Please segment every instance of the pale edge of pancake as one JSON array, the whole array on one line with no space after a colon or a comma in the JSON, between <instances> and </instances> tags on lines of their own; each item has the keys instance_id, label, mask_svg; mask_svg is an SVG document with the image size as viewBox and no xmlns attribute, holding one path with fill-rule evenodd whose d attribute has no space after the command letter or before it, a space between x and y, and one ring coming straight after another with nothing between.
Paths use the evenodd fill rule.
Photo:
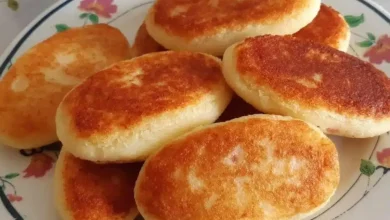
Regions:
<instances>
[{"instance_id":1,"label":"pale edge of pancake","mask_svg":"<svg viewBox=\"0 0 390 220\"><path fill-rule=\"evenodd\" d=\"M63 188L64 183L63 181L62 174L64 167L65 154L69 154L65 150L61 150L58 157L55 168L54 176L53 181L54 188L54 192L53 197L54 195L55 206L58 213L63 220L75 220L72 216L71 210L69 210L69 206L66 202L66 196L64 193L65 190ZM128 220L133 220L139 213L137 208L135 208L131 210L130 209L129 213L125 219Z\"/></svg>"},{"instance_id":2,"label":"pale edge of pancake","mask_svg":"<svg viewBox=\"0 0 390 220\"><path fill-rule=\"evenodd\" d=\"M256 118L261 119L280 121L302 121L317 133L320 137L328 139L328 138L320 129L313 125L307 122L287 116L260 114L253 114L255 115L245 116L233 119L229 121L211 124L211 125L200 126L185 134L173 140L171 143L182 140L186 138L191 135L203 130L218 127L222 125L227 124L231 122L244 122L248 119ZM151 155L145 162L141 169L135 185L134 191L135 199L138 209L141 214L145 220L161 220L154 216L149 216L143 208L143 205L138 203L139 192L140 182L139 180L144 177L145 168L150 160L154 158L152 157L158 153L165 148L162 147ZM335 187L334 191L328 195L328 199L322 204L316 207L308 213L300 213L290 219L302 219L314 214L326 206L335 193L338 187Z\"/></svg>"},{"instance_id":3,"label":"pale edge of pancake","mask_svg":"<svg viewBox=\"0 0 390 220\"><path fill-rule=\"evenodd\" d=\"M340 13L339 15L340 17L342 22L344 23L345 29L345 33L344 38L339 39L338 42L338 50L345 52L347 52L349 47L350 40L351 34L350 29L348 24L345 20L343 16Z\"/></svg>"},{"instance_id":4,"label":"pale edge of pancake","mask_svg":"<svg viewBox=\"0 0 390 220\"><path fill-rule=\"evenodd\" d=\"M164 112L154 116L146 117L140 123L133 127L125 129L117 128L115 132L107 135L101 134L93 135L89 138L81 138L77 137L78 131L73 131L73 122L74 118L65 111L62 103L58 106L56 117L57 134L60 140L67 148L67 150L77 157L86 160L102 163L112 162L117 163L143 161L153 152L160 147L174 138L198 126L212 123L216 121L230 103L233 92L223 80L219 85L215 85L214 90L208 94L203 96L195 102L185 107ZM219 59L210 55L204 54L205 55L221 63ZM115 148L106 148L107 144L115 146ZM150 56L154 54L147 54L146 56ZM133 59L135 62L138 57Z\"/></svg>"},{"instance_id":5,"label":"pale edge of pancake","mask_svg":"<svg viewBox=\"0 0 390 220\"><path fill-rule=\"evenodd\" d=\"M202 52L217 56L221 56L228 47L232 44L240 41L248 37L270 34L273 35L282 35L293 34L310 23L316 16L320 9L321 1L319 0L310 1L310 6L298 11L289 16L286 15L280 22L269 24L261 24L249 23L233 30L226 29L216 34L199 37L192 39L189 41L179 36L172 35L165 31L164 28L154 22L154 7L151 7L146 17L145 22L147 30L150 35L153 39L164 47L171 50L183 50L197 52Z\"/></svg>"},{"instance_id":6,"label":"pale edge of pancake","mask_svg":"<svg viewBox=\"0 0 390 220\"><path fill-rule=\"evenodd\" d=\"M62 172L64 165L64 153L62 149L59 155L55 166L53 182L54 190L53 198L55 203L55 207L56 207L58 213L63 220L70 220L72 219L71 214L68 210L68 207L66 203L66 195L65 195L63 187Z\"/></svg>"},{"instance_id":7,"label":"pale edge of pancake","mask_svg":"<svg viewBox=\"0 0 390 220\"><path fill-rule=\"evenodd\" d=\"M243 42L239 42L229 47L226 51L223 58L223 74L227 83L240 97L259 110L269 113L291 116L314 124L320 128L324 133L354 138L366 138L380 135L390 130L390 119L382 119L370 118L362 116L342 114L336 112L325 108L312 109L304 108L298 103L291 100L286 100L282 98L277 94L267 87L263 87L247 85L241 78L236 68L237 56L235 47Z\"/></svg>"}]
</instances>

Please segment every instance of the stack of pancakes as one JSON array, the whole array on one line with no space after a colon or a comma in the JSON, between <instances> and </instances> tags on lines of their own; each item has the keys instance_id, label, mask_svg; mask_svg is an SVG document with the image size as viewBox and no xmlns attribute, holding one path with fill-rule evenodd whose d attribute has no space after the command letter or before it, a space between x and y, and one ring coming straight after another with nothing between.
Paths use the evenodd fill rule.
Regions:
<instances>
[{"instance_id":1,"label":"stack of pancakes","mask_svg":"<svg viewBox=\"0 0 390 220\"><path fill-rule=\"evenodd\" d=\"M108 28L104 26L92 26L66 31L37 46L19 59L0 83L0 91L12 90L16 97L0 92L0 118L14 111L26 117L8 119L0 127L0 141L14 148L28 148L58 140L64 144L55 171L55 191L56 205L62 218L79 220L106 219L134 219L138 212L146 219L165 220L178 219L302 219L312 214L327 204L337 188L340 180L338 155L335 145L325 134L330 134L354 138L374 137L390 130L390 84L385 74L370 64L346 53L350 35L348 25L337 11L317 0L242 1L220 0L157 0L149 11L137 34L127 59L120 35L112 37L117 44L105 45L108 41L102 41L93 54L105 62L92 64L58 55L58 51L42 51L54 39L95 28ZM24 73L32 53L55 57L57 64L47 63L34 72ZM30 123L22 128L29 131L20 140L11 127L23 123ZM35 81L44 82L46 95L29 91ZM21 111L38 100L46 105L27 114ZM47 120L45 129L39 129L36 121ZM68 65L75 63L86 72L77 71ZM30 105L18 104L17 98L22 100Z\"/></svg>"}]
</instances>

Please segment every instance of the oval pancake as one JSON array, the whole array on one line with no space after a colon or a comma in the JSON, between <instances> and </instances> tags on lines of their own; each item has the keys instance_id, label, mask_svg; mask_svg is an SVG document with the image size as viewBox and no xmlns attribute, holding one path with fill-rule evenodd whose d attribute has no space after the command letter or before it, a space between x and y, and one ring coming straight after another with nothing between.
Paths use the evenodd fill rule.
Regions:
<instances>
[{"instance_id":1,"label":"oval pancake","mask_svg":"<svg viewBox=\"0 0 390 220\"><path fill-rule=\"evenodd\" d=\"M231 100L232 92L224 80L221 71L221 61L213 56L199 53L168 51L148 54L126 61L120 62L108 68L93 75L69 93L60 105L57 111L56 123L58 137L70 153L82 159L103 163L114 162L142 161L154 151L173 138L198 126L214 122L222 113Z\"/></svg>"},{"instance_id":2,"label":"oval pancake","mask_svg":"<svg viewBox=\"0 0 390 220\"><path fill-rule=\"evenodd\" d=\"M138 163L130 164L96 164L92 162L79 159L67 152L61 150L56 166L54 179L55 197L56 207L60 215L63 220L132 220L137 216L138 212L134 198L134 186L140 169L142 164Z\"/></svg>"},{"instance_id":3,"label":"oval pancake","mask_svg":"<svg viewBox=\"0 0 390 220\"><path fill-rule=\"evenodd\" d=\"M136 36L133 44L131 48L131 57L133 58L146 54L150 53L155 52L165 51L166 49L155 41L147 32L145 24L143 23L139 28L136 34Z\"/></svg>"},{"instance_id":4,"label":"oval pancake","mask_svg":"<svg viewBox=\"0 0 390 220\"><path fill-rule=\"evenodd\" d=\"M390 85L387 76L372 65L348 54L318 43L303 40L289 36L264 36L260 37L249 38L228 48L223 57L223 71L225 79L237 94L259 110L265 113L287 115L307 121L317 126L326 133L355 138L363 138L377 136L390 130Z\"/></svg>"},{"instance_id":5,"label":"oval pancake","mask_svg":"<svg viewBox=\"0 0 390 220\"><path fill-rule=\"evenodd\" d=\"M73 28L54 35L34 46L17 59L9 70L0 81L0 143L9 146L22 149L37 148L57 141L55 122L55 112L60 102L68 91L87 77L111 64L129 57L129 45L125 37L119 30L104 24L99 24L78 28Z\"/></svg>"},{"instance_id":6,"label":"oval pancake","mask_svg":"<svg viewBox=\"0 0 390 220\"><path fill-rule=\"evenodd\" d=\"M165 48L172 50L181 50L207 53L217 56L221 56L227 47L248 37L269 34L278 35L293 34L310 23L316 16L320 8L321 0L290 0L268 1L246 0L239 1L223 0L200 0L196 1L188 0L157 0L148 13L145 22L148 33L160 44Z\"/></svg>"},{"instance_id":7,"label":"oval pancake","mask_svg":"<svg viewBox=\"0 0 390 220\"><path fill-rule=\"evenodd\" d=\"M319 129L302 121L288 117L267 115L253 115L215 124L198 129L178 138L147 159L142 168L135 186L135 198L138 209L145 219L161 220L170 219L213 219L217 220L234 219L254 220L259 219L279 220L284 219L302 219L306 216L313 213L326 204L334 193L339 183L339 170L338 155L335 146Z\"/></svg>"},{"instance_id":8,"label":"oval pancake","mask_svg":"<svg viewBox=\"0 0 390 220\"><path fill-rule=\"evenodd\" d=\"M308 25L293 35L295 37L309 40L313 40L324 44L345 52L348 50L350 38L350 32L349 27L343 16L337 11L331 7L324 4L321 4L320 10L314 20Z\"/></svg>"}]
</instances>

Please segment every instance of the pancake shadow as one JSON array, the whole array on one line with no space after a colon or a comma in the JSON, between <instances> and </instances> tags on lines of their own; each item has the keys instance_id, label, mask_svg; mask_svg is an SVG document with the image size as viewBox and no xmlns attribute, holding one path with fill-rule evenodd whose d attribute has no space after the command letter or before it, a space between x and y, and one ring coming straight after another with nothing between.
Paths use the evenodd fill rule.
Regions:
<instances>
[{"instance_id":1,"label":"pancake shadow","mask_svg":"<svg viewBox=\"0 0 390 220\"><path fill-rule=\"evenodd\" d=\"M216 122L223 122L231 120L237 118L250 115L257 114L261 114L261 112L256 109L252 106L243 100L243 99L236 95L234 95L231 101L225 110Z\"/></svg>"}]
</instances>

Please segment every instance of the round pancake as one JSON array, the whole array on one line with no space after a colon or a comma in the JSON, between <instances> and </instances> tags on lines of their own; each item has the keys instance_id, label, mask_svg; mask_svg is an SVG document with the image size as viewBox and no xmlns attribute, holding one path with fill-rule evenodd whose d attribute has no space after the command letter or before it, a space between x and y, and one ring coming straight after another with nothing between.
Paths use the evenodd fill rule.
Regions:
<instances>
[{"instance_id":1,"label":"round pancake","mask_svg":"<svg viewBox=\"0 0 390 220\"><path fill-rule=\"evenodd\" d=\"M238 95L262 112L274 114L287 115L304 120L316 125L329 134L358 138L377 136L390 130L390 85L387 76L372 65L348 54L318 43L303 40L289 36L263 36L248 39L232 46L226 51L223 60L223 71L225 78L228 83Z\"/></svg>"},{"instance_id":2,"label":"round pancake","mask_svg":"<svg viewBox=\"0 0 390 220\"><path fill-rule=\"evenodd\" d=\"M166 49L155 41L147 32L145 24L143 23L139 28L136 34L136 36L133 44L131 50L131 56L132 58L140 56L146 54L150 53L155 52L165 51Z\"/></svg>"},{"instance_id":3,"label":"round pancake","mask_svg":"<svg viewBox=\"0 0 390 220\"><path fill-rule=\"evenodd\" d=\"M77 28L73 28L54 35L34 46L17 59L0 82L0 143L9 146L22 149L37 148L57 141L55 122L55 112L60 102L68 91L87 77L113 63L129 57L129 45L124 35L117 29L104 24L99 24Z\"/></svg>"},{"instance_id":4,"label":"round pancake","mask_svg":"<svg viewBox=\"0 0 390 220\"><path fill-rule=\"evenodd\" d=\"M213 56L199 53L168 51L148 54L126 61L120 62L106 69L95 74L68 94L58 108L56 120L58 137L70 153L82 159L103 163L117 162L142 161L154 151L173 138L200 125L212 123L220 116L230 101L232 92L225 82L221 72L221 61Z\"/></svg>"},{"instance_id":5,"label":"round pancake","mask_svg":"<svg viewBox=\"0 0 390 220\"><path fill-rule=\"evenodd\" d=\"M334 145L319 129L302 121L287 117L267 115L253 115L197 129L175 140L147 159L138 177L135 188L135 198L138 209L144 218L157 220L164 219L248 219L300 219L316 211L327 203L339 184L339 167L337 150Z\"/></svg>"},{"instance_id":6,"label":"round pancake","mask_svg":"<svg viewBox=\"0 0 390 220\"><path fill-rule=\"evenodd\" d=\"M107 164L103 165L79 159L67 152L62 151L58 159L56 166L54 179L55 197L56 207L62 219L67 220L131 220L135 218L138 212L134 199L134 186L140 169L142 165L138 163L132 164Z\"/></svg>"},{"instance_id":7,"label":"round pancake","mask_svg":"<svg viewBox=\"0 0 390 220\"><path fill-rule=\"evenodd\" d=\"M165 48L172 50L182 50L207 53L217 56L221 56L227 47L248 37L253 36L269 34L278 35L293 34L310 23L316 16L320 8L321 0L290 0L268 1L246 0L237 1L225 0L200 0L196 1L188 0L157 0L154 5L149 11L145 21L146 27L149 34L160 44Z\"/></svg>"},{"instance_id":8,"label":"round pancake","mask_svg":"<svg viewBox=\"0 0 390 220\"><path fill-rule=\"evenodd\" d=\"M348 50L349 43L350 37L350 32L349 27L343 16L337 11L331 7L324 4L321 4L320 10L315 19L308 25L293 35L295 37L309 40L313 40L324 44L345 52Z\"/></svg>"}]
</instances>

